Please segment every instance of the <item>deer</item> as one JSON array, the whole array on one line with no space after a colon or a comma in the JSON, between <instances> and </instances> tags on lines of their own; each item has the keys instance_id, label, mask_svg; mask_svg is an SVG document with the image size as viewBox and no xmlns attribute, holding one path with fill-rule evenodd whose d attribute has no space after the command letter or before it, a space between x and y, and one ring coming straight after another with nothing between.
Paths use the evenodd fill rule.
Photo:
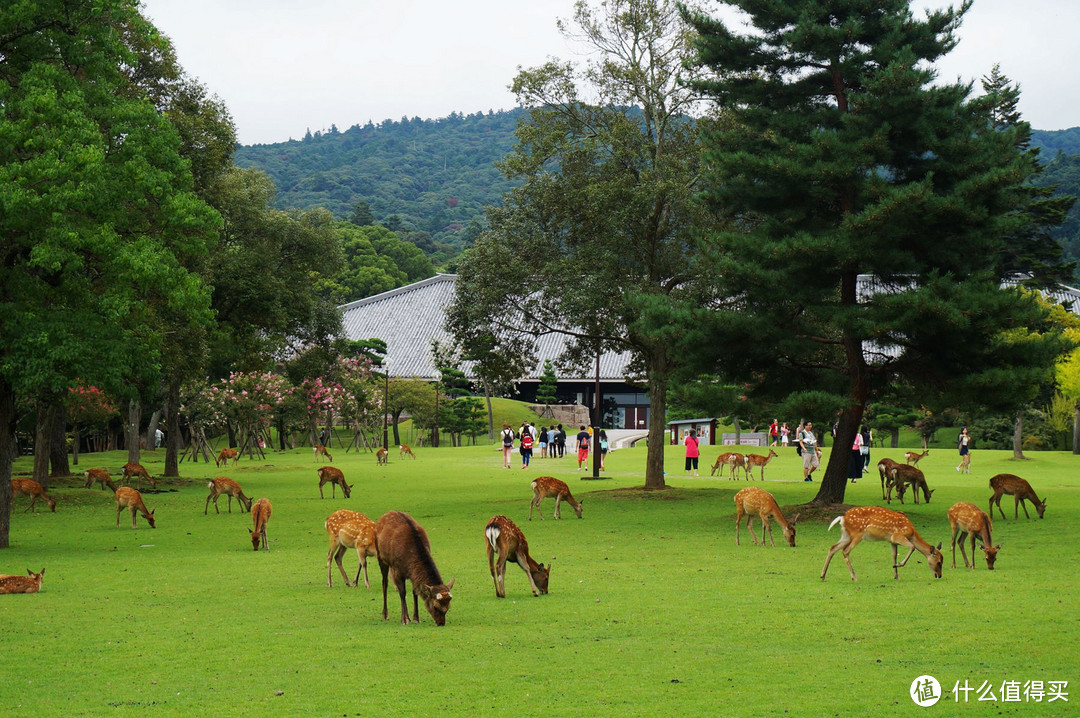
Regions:
<instances>
[{"instance_id":1,"label":"deer","mask_svg":"<svg viewBox=\"0 0 1080 718\"><path fill-rule=\"evenodd\" d=\"M215 460L216 466L220 467L222 463L227 463L231 458L234 466L238 463L239 456L239 452L238 450L226 447L221 450Z\"/></svg>"},{"instance_id":2,"label":"deer","mask_svg":"<svg viewBox=\"0 0 1080 718\"><path fill-rule=\"evenodd\" d=\"M343 474L339 469L329 466L325 466L318 469L320 498L324 498L323 487L325 483L330 483L332 488L332 498L335 498L335 486L340 485L343 491L344 497L347 499L351 497L351 485L347 484Z\"/></svg>"},{"instance_id":3,"label":"deer","mask_svg":"<svg viewBox=\"0 0 1080 718\"><path fill-rule=\"evenodd\" d=\"M315 444L313 447L313 454L314 460L318 460L318 457L321 455L325 456L327 460L331 462L333 461L332 457L327 448L327 447L321 444Z\"/></svg>"},{"instance_id":4,"label":"deer","mask_svg":"<svg viewBox=\"0 0 1080 718\"><path fill-rule=\"evenodd\" d=\"M213 500L216 511L219 515L218 498L223 494L228 495L228 510L231 514L231 503L234 496L240 505L242 513L245 509L251 511L252 499L244 495L242 488L237 482L225 477L217 477L208 482L209 493L204 506L204 515L207 515L209 502Z\"/></svg>"},{"instance_id":5,"label":"deer","mask_svg":"<svg viewBox=\"0 0 1080 718\"><path fill-rule=\"evenodd\" d=\"M415 460L416 458L410 445L399 445L399 459L402 459L406 456L408 456Z\"/></svg>"},{"instance_id":6,"label":"deer","mask_svg":"<svg viewBox=\"0 0 1080 718\"><path fill-rule=\"evenodd\" d=\"M140 511L153 530L156 526L153 510L148 512L141 495L138 491L129 487L123 486L118 488L115 494L117 506L117 529L120 525L120 516L123 509L128 508L130 512L132 521L132 529L136 529L136 512Z\"/></svg>"},{"instance_id":7,"label":"deer","mask_svg":"<svg viewBox=\"0 0 1080 718\"><path fill-rule=\"evenodd\" d=\"M880 459L877 465L880 474L882 494L882 500L888 500L886 489L889 488L891 493L891 488L893 484L892 469L901 465L893 459L887 458Z\"/></svg>"},{"instance_id":8,"label":"deer","mask_svg":"<svg viewBox=\"0 0 1080 718\"><path fill-rule=\"evenodd\" d=\"M265 550L269 551L268 541L266 531L266 525L272 513L272 506L270 500L264 497L257 500L249 509L252 516L254 526L254 530L249 529L253 550L258 551L261 543L261 547Z\"/></svg>"},{"instance_id":9,"label":"deer","mask_svg":"<svg viewBox=\"0 0 1080 718\"><path fill-rule=\"evenodd\" d=\"M755 454L748 454L745 458L745 468L749 477L752 478L754 467L760 467L760 479L764 482L764 467L775 457L779 456L774 450L770 449L767 456Z\"/></svg>"},{"instance_id":10,"label":"deer","mask_svg":"<svg viewBox=\"0 0 1080 718\"><path fill-rule=\"evenodd\" d=\"M388 453L387 449L381 447L376 451L377 465L386 465L388 460Z\"/></svg>"},{"instance_id":11,"label":"deer","mask_svg":"<svg viewBox=\"0 0 1080 718\"><path fill-rule=\"evenodd\" d=\"M897 488L898 497L901 503L904 503L903 498L907 484L911 484L915 504L919 504L919 492L921 488L926 504L930 503L930 497L935 490L929 490L923 472L914 466L898 464L891 469L892 485L888 489L887 501L891 504L891 492L893 487Z\"/></svg>"},{"instance_id":12,"label":"deer","mask_svg":"<svg viewBox=\"0 0 1080 718\"><path fill-rule=\"evenodd\" d=\"M503 515L496 515L490 519L485 527L486 551L497 598L505 598L505 574L507 560L516 563L526 573L534 597L548 593L549 580L551 565L538 564L529 554L528 544L524 535L512 520ZM495 557L496 553L498 558L496 563Z\"/></svg>"},{"instance_id":13,"label":"deer","mask_svg":"<svg viewBox=\"0 0 1080 718\"><path fill-rule=\"evenodd\" d=\"M770 517L775 518L783 530L784 537L792 548L796 545L796 524L799 517L798 513L789 523L784 516L772 494L757 487L748 487L738 491L734 498L737 511L735 522L736 534L736 544L740 544L739 532L741 520L745 513L747 519L746 524L752 536L754 545L758 544L752 525L753 516L759 516L763 525L763 534L760 546L764 547L765 531L768 531L771 546L776 547L771 530Z\"/></svg>"},{"instance_id":14,"label":"deer","mask_svg":"<svg viewBox=\"0 0 1080 718\"><path fill-rule=\"evenodd\" d=\"M156 489L156 481L140 463L128 462L123 466L122 471L123 475L122 482L126 485L132 476L140 477L139 488L141 488L141 478L146 478L149 482L152 488Z\"/></svg>"},{"instance_id":15,"label":"deer","mask_svg":"<svg viewBox=\"0 0 1080 718\"><path fill-rule=\"evenodd\" d=\"M921 459L928 455L930 449L927 449L919 453L908 451L904 454L907 465L916 466Z\"/></svg>"},{"instance_id":16,"label":"deer","mask_svg":"<svg viewBox=\"0 0 1080 718\"><path fill-rule=\"evenodd\" d=\"M744 471L744 475L749 476L746 464L746 458L741 452L730 452L728 458L728 463L730 470L729 480L735 480L736 470L741 467Z\"/></svg>"},{"instance_id":17,"label":"deer","mask_svg":"<svg viewBox=\"0 0 1080 718\"><path fill-rule=\"evenodd\" d=\"M857 581L850 559L850 552L864 539L888 541L891 545L893 558L894 579L898 579L898 568L903 567L916 549L927 556L930 569L936 578L942 578L943 558L940 543L935 547L923 540L905 514L879 506L853 507L844 514L834 519L827 530L840 523L842 538L830 548L821 575L823 582L834 553L842 550L852 581ZM909 546L910 550L904 560L897 563L897 545Z\"/></svg>"},{"instance_id":18,"label":"deer","mask_svg":"<svg viewBox=\"0 0 1080 718\"><path fill-rule=\"evenodd\" d=\"M1021 505L1024 509L1026 518L1031 518L1025 505L1025 500L1032 502L1040 519L1044 517L1046 505L1046 499L1040 499L1027 481L1017 476L1010 474L997 474L989 480L989 487L994 490L994 494L990 499L989 513L991 517L995 503L1002 518L1006 518L1000 506L1001 499L1004 494L1014 495L1014 518L1018 520L1018 511Z\"/></svg>"},{"instance_id":19,"label":"deer","mask_svg":"<svg viewBox=\"0 0 1080 718\"><path fill-rule=\"evenodd\" d=\"M21 594L38 593L40 590L45 569L44 567L41 572L35 573L27 568L27 576L17 575L0 575L0 594Z\"/></svg>"},{"instance_id":20,"label":"deer","mask_svg":"<svg viewBox=\"0 0 1080 718\"><path fill-rule=\"evenodd\" d=\"M35 505L39 497L44 499L49 506L51 512L55 512L56 501L47 495L46 491L40 483L31 479L17 478L11 479L12 494L11 497L11 504L14 508L15 498L21 494L30 497L30 503L24 512L29 511L36 513Z\"/></svg>"},{"instance_id":21,"label":"deer","mask_svg":"<svg viewBox=\"0 0 1080 718\"><path fill-rule=\"evenodd\" d=\"M328 586L332 587L332 565L335 560L347 587L358 586L361 571L363 571L366 588L370 588L367 565L367 557L376 556L375 539L375 523L362 513L348 510L338 510L329 516L324 523L330 544L327 560ZM351 584L343 567L342 558L348 548L355 548L359 561L356 577Z\"/></svg>"},{"instance_id":22,"label":"deer","mask_svg":"<svg viewBox=\"0 0 1080 718\"><path fill-rule=\"evenodd\" d=\"M994 570L996 558L1001 545L994 545L991 538L992 522L989 516L975 505L968 502L961 501L953 505L947 513L952 533L951 541L952 545L952 566L956 568L955 556L958 533L961 553L966 569L969 565L964 549L965 538L970 537L972 559L970 565L971 570L975 568L975 546L976 538L980 539L985 557L988 570Z\"/></svg>"},{"instance_id":23,"label":"deer","mask_svg":"<svg viewBox=\"0 0 1080 718\"><path fill-rule=\"evenodd\" d=\"M733 452L724 452L717 457L716 461L712 467L710 475L715 475L719 472L721 476L723 472L723 466L727 465L732 453Z\"/></svg>"},{"instance_id":24,"label":"deer","mask_svg":"<svg viewBox=\"0 0 1080 718\"><path fill-rule=\"evenodd\" d=\"M384 601L383 619L388 620L387 598L388 574L391 574L401 600L401 623L406 626L410 621L406 602L405 583L407 578L411 583L413 596L413 622L419 622L418 607L418 597L424 599L425 607L437 626L444 626L452 597L451 590L455 579L445 585L430 552L430 545L426 531L409 515L398 511L390 511L379 518L375 525L375 541L377 556L382 576L382 585Z\"/></svg>"},{"instance_id":25,"label":"deer","mask_svg":"<svg viewBox=\"0 0 1080 718\"><path fill-rule=\"evenodd\" d=\"M102 490L107 485L114 493L117 487L112 481L109 472L104 469L98 468L92 468L84 472L85 481L84 488L91 488L94 482L98 482Z\"/></svg>"},{"instance_id":26,"label":"deer","mask_svg":"<svg viewBox=\"0 0 1080 718\"><path fill-rule=\"evenodd\" d=\"M544 518L539 506L543 498L555 497L555 505L553 515L555 519L561 519L560 504L564 500L571 505L578 518L582 519L582 503L574 499L566 483L553 477L543 476L533 480L530 484L534 493L530 506L529 520L531 521L534 506L542 521Z\"/></svg>"}]
</instances>

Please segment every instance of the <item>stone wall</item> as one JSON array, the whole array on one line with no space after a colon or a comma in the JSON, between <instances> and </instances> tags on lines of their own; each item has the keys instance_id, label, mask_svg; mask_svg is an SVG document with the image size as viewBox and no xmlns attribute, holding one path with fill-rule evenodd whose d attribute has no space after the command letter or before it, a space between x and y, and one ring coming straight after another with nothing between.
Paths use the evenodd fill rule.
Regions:
<instances>
[{"instance_id":1,"label":"stone wall","mask_svg":"<svg viewBox=\"0 0 1080 718\"><path fill-rule=\"evenodd\" d=\"M581 405L575 404L573 405L529 405L529 409L537 413L542 419L538 422L542 424L549 422L557 424L561 423L564 427L577 427L583 425L589 425L590 421L589 410Z\"/></svg>"}]
</instances>

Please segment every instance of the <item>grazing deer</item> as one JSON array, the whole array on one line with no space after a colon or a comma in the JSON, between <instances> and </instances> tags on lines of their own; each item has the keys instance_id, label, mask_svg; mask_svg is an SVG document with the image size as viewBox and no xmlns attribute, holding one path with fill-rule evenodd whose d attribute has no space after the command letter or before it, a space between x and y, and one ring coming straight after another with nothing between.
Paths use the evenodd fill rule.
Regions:
<instances>
[{"instance_id":1,"label":"grazing deer","mask_svg":"<svg viewBox=\"0 0 1080 718\"><path fill-rule=\"evenodd\" d=\"M543 476L532 481L531 484L534 494L530 504L530 511L529 520L531 521L534 507L542 520L544 520L540 507L540 503L545 497L555 497L555 505L553 513L555 519L561 519L560 503L564 500L571 505L578 518L582 518L582 503L574 499L566 483L553 477Z\"/></svg>"},{"instance_id":2,"label":"grazing deer","mask_svg":"<svg viewBox=\"0 0 1080 718\"><path fill-rule=\"evenodd\" d=\"M45 568L39 573L35 573L27 569L27 576L17 575L0 575L0 594L21 594L36 593L40 591Z\"/></svg>"},{"instance_id":3,"label":"grazing deer","mask_svg":"<svg viewBox=\"0 0 1080 718\"><path fill-rule=\"evenodd\" d=\"M745 458L745 469L750 479L753 475L753 470L756 466L760 468L760 478L764 482L764 468L770 462L772 458L779 456L774 450L770 449L769 454L766 456L755 454L748 454Z\"/></svg>"},{"instance_id":4,"label":"grazing deer","mask_svg":"<svg viewBox=\"0 0 1080 718\"><path fill-rule=\"evenodd\" d=\"M261 543L261 547L265 550L269 550L267 535L266 530L266 525L272 513L272 505L268 498L260 498L251 506L250 511L254 525L254 530L249 530L254 551L258 551Z\"/></svg>"},{"instance_id":5,"label":"grazing deer","mask_svg":"<svg viewBox=\"0 0 1080 718\"><path fill-rule=\"evenodd\" d=\"M332 490L332 498L335 498L335 486L340 486L346 499L351 498L351 485L347 484L343 474L339 469L329 466L325 466L318 469L320 498L324 498L323 487L326 483L330 483Z\"/></svg>"},{"instance_id":6,"label":"grazing deer","mask_svg":"<svg viewBox=\"0 0 1080 718\"><path fill-rule=\"evenodd\" d=\"M485 528L486 550L490 570L495 586L496 597L505 598L505 574L507 560L516 563L527 574L533 595L547 594L551 566L537 563L529 554L528 544L524 535L512 520L502 515L496 515L490 519ZM494 557L497 552L497 564Z\"/></svg>"},{"instance_id":7,"label":"grazing deer","mask_svg":"<svg viewBox=\"0 0 1080 718\"><path fill-rule=\"evenodd\" d=\"M126 485L132 476L139 477L140 480L138 485L141 489L141 478L146 478L150 484L152 488L156 489L156 481L141 464L130 462L124 465L122 469L123 474L122 478L122 482Z\"/></svg>"},{"instance_id":8,"label":"grazing deer","mask_svg":"<svg viewBox=\"0 0 1080 718\"><path fill-rule=\"evenodd\" d=\"M98 482L102 490L106 485L115 492L117 487L112 481L109 472L100 468L91 468L84 473L85 483L83 488L91 488L94 482Z\"/></svg>"},{"instance_id":9,"label":"grazing deer","mask_svg":"<svg viewBox=\"0 0 1080 718\"><path fill-rule=\"evenodd\" d=\"M225 463L231 459L234 466L238 463L239 453L237 449L228 448L226 447L221 450L215 460L218 467L220 467L222 463Z\"/></svg>"},{"instance_id":10,"label":"grazing deer","mask_svg":"<svg viewBox=\"0 0 1080 718\"><path fill-rule=\"evenodd\" d=\"M716 461L712 467L710 475L717 475L718 471L722 477L723 471L723 467L727 466L732 452L724 452L717 457Z\"/></svg>"},{"instance_id":11,"label":"grazing deer","mask_svg":"<svg viewBox=\"0 0 1080 718\"><path fill-rule=\"evenodd\" d=\"M1001 516L1005 520L1005 516L1000 506L1001 499L1004 494L1014 495L1014 518L1018 518L1018 509L1022 506L1025 512L1025 517L1030 518L1026 507L1025 500L1032 502L1040 519L1044 517L1046 498L1040 500L1028 482L1020 477L1010 474L999 474L989 479L989 486L994 490L994 494L990 499L989 510L991 517L995 503Z\"/></svg>"},{"instance_id":12,"label":"grazing deer","mask_svg":"<svg viewBox=\"0 0 1080 718\"><path fill-rule=\"evenodd\" d=\"M358 586L361 571L363 571L366 588L370 588L367 565L367 557L376 556L375 539L375 523L362 513L348 510L338 510L329 516L324 523L330 544L327 560L328 586L332 587L332 565L335 560L347 587ZM356 577L351 584L343 567L342 558L348 548L355 548L359 561Z\"/></svg>"},{"instance_id":13,"label":"grazing deer","mask_svg":"<svg viewBox=\"0 0 1080 718\"><path fill-rule=\"evenodd\" d=\"M877 465L880 474L882 494L882 499L887 501L888 497L886 491L888 487L891 496L891 488L893 484L892 469L900 465L899 463L889 458L882 458Z\"/></svg>"},{"instance_id":14,"label":"grazing deer","mask_svg":"<svg viewBox=\"0 0 1080 718\"><path fill-rule=\"evenodd\" d=\"M407 514L395 510L382 515L375 525L377 555L382 575L382 584L384 600L383 619L388 619L387 598L388 574L391 574L401 600L401 622L407 625L409 621L405 589L406 578L412 583L413 603L413 622L419 622L418 609L418 597L423 598L426 608L437 626L444 626L452 597L451 591L454 581L444 584L438 569L431 555L427 533Z\"/></svg>"},{"instance_id":15,"label":"grazing deer","mask_svg":"<svg viewBox=\"0 0 1080 718\"><path fill-rule=\"evenodd\" d=\"M975 543L977 537L981 540L988 570L993 570L997 554L1002 546L993 544L991 536L992 524L990 517L975 505L967 502L958 502L951 507L947 513L952 532L952 566L956 569L955 556L958 533L961 552L966 569L969 565L964 548L965 538L970 537L972 559L970 565L971 570L975 568Z\"/></svg>"},{"instance_id":16,"label":"grazing deer","mask_svg":"<svg viewBox=\"0 0 1080 718\"><path fill-rule=\"evenodd\" d=\"M907 517L902 513L878 506L854 507L832 521L829 530L839 522L842 530L842 538L830 548L821 575L824 580L833 555L838 551L842 551L852 580L857 581L850 559L850 552L864 539L888 541L891 545L893 558L894 579L898 579L898 568L905 565L916 549L928 557L928 564L934 576L939 579L942 575L943 556L940 551L941 543L934 547L923 540ZM897 545L910 546L909 552L902 562L897 563Z\"/></svg>"},{"instance_id":17,"label":"grazing deer","mask_svg":"<svg viewBox=\"0 0 1080 718\"><path fill-rule=\"evenodd\" d=\"M905 456L906 464L913 466L917 466L918 462L923 458L929 454L929 448L920 453L909 451L905 452Z\"/></svg>"},{"instance_id":18,"label":"grazing deer","mask_svg":"<svg viewBox=\"0 0 1080 718\"><path fill-rule=\"evenodd\" d=\"M321 444L315 444L313 447L313 456L316 461L320 455L325 456L328 461L332 462L333 460L331 455L325 446Z\"/></svg>"},{"instance_id":19,"label":"grazing deer","mask_svg":"<svg viewBox=\"0 0 1080 718\"><path fill-rule=\"evenodd\" d=\"M15 500L20 494L30 497L30 502L28 506L23 512L32 511L36 513L35 505L39 497L47 502L52 512L55 512L56 501L47 495L46 491L41 484L31 479L15 478L11 480L12 493L11 500L11 506L14 507Z\"/></svg>"},{"instance_id":20,"label":"grazing deer","mask_svg":"<svg viewBox=\"0 0 1080 718\"><path fill-rule=\"evenodd\" d=\"M376 451L377 465L386 465L388 460L388 453L387 449L381 447Z\"/></svg>"},{"instance_id":21,"label":"grazing deer","mask_svg":"<svg viewBox=\"0 0 1080 718\"><path fill-rule=\"evenodd\" d=\"M741 519L745 513L747 519L746 524L752 536L754 544L758 544L752 525L753 516L759 516L763 525L763 534L761 544L764 548L765 531L768 530L771 546L776 547L771 530L770 517L775 518L783 530L784 537L793 548L796 544L796 524L799 517L798 513L789 523L782 513L772 494L757 487L748 487L741 490L735 495L734 500L737 510L735 525L737 546L740 542L739 534Z\"/></svg>"},{"instance_id":22,"label":"grazing deer","mask_svg":"<svg viewBox=\"0 0 1080 718\"><path fill-rule=\"evenodd\" d=\"M244 509L251 511L252 499L244 495L241 487L237 482L225 477L217 477L209 481L208 486L210 490L204 506L204 515L207 515L209 502L213 500L216 511L219 515L218 498L223 494L228 495L228 510L231 514L231 501L235 497L240 505L242 513Z\"/></svg>"},{"instance_id":23,"label":"grazing deer","mask_svg":"<svg viewBox=\"0 0 1080 718\"><path fill-rule=\"evenodd\" d=\"M410 445L400 445L399 450L399 459L403 459L405 456L409 456L415 460L416 458Z\"/></svg>"},{"instance_id":24,"label":"grazing deer","mask_svg":"<svg viewBox=\"0 0 1080 718\"><path fill-rule=\"evenodd\" d=\"M154 511L148 512L140 493L136 490L125 486L118 488L115 494L117 505L117 529L120 525L120 516L123 508L128 508L130 512L132 521L132 528L136 529L136 512L140 511L152 529L156 527L154 515Z\"/></svg>"},{"instance_id":25,"label":"grazing deer","mask_svg":"<svg viewBox=\"0 0 1080 718\"><path fill-rule=\"evenodd\" d=\"M935 490L929 490L923 472L914 466L897 464L891 469L892 485L888 489L887 501L891 504L891 492L893 487L897 488L898 497L901 503L904 503L903 498L907 484L911 484L915 504L919 504L919 491L922 491L926 504L930 503L930 497Z\"/></svg>"}]
</instances>

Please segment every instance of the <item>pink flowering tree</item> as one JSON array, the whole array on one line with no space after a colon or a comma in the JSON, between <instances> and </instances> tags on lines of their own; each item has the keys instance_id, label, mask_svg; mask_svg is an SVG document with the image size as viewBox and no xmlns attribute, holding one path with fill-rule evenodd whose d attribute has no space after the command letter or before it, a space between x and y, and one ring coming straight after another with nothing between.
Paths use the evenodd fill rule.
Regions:
<instances>
[{"instance_id":1,"label":"pink flowering tree","mask_svg":"<svg viewBox=\"0 0 1080 718\"><path fill-rule=\"evenodd\" d=\"M338 357L332 372L345 391L345 401L340 410L341 415L353 429L352 447L358 450L362 447L370 449L379 442L370 440L377 433L383 421L384 403L382 376L374 373L372 361L364 357Z\"/></svg>"},{"instance_id":2,"label":"pink flowering tree","mask_svg":"<svg viewBox=\"0 0 1080 718\"><path fill-rule=\"evenodd\" d=\"M334 419L343 407L347 405L349 399L347 391L340 383L331 378L321 376L307 380L300 387L307 401L309 440L311 444L321 443L318 433L318 424L320 417L324 418L327 435L324 441L328 446L332 441L332 430Z\"/></svg>"},{"instance_id":3,"label":"pink flowering tree","mask_svg":"<svg viewBox=\"0 0 1080 718\"><path fill-rule=\"evenodd\" d=\"M80 432L83 427L91 430L91 445L94 450L102 450L99 440L111 419L120 416L117 408L111 399L100 388L93 386L80 386L70 389L66 403L67 416L73 427L73 464L78 465L79 451L81 440Z\"/></svg>"},{"instance_id":4,"label":"pink flowering tree","mask_svg":"<svg viewBox=\"0 0 1080 718\"><path fill-rule=\"evenodd\" d=\"M241 453L265 455L263 448L268 441L270 428L277 410L286 400L293 390L287 379L279 374L268 372L232 372L228 378L208 388L204 396L211 410L222 417L233 426L237 434L237 442Z\"/></svg>"}]
</instances>

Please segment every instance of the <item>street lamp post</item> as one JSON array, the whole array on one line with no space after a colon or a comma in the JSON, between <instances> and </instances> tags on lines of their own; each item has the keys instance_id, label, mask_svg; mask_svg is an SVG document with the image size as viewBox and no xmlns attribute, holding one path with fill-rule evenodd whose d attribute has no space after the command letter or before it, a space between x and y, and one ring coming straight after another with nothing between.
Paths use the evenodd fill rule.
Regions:
<instances>
[{"instance_id":1,"label":"street lamp post","mask_svg":"<svg viewBox=\"0 0 1080 718\"><path fill-rule=\"evenodd\" d=\"M388 399L389 385L389 373L388 368L384 363L384 406L383 447L384 451L388 451L388 421L389 403Z\"/></svg>"}]
</instances>

